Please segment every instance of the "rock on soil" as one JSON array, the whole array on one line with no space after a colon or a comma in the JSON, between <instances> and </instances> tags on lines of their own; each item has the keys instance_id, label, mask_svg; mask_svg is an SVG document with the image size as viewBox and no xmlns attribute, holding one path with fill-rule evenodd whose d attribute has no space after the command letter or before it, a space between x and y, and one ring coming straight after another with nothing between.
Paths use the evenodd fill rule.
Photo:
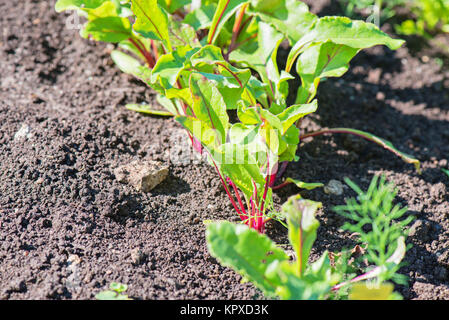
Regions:
<instances>
[{"instance_id":1,"label":"rock on soil","mask_svg":"<svg viewBox=\"0 0 449 320\"><path fill-rule=\"evenodd\" d=\"M330 180L328 184L323 188L325 193L327 194L339 196L343 194L344 190L343 191L344 186L343 185L340 181L336 180Z\"/></svg>"},{"instance_id":2,"label":"rock on soil","mask_svg":"<svg viewBox=\"0 0 449 320\"><path fill-rule=\"evenodd\" d=\"M114 170L114 174L117 180L123 183L127 183L133 186L137 191L148 192L155 188L158 185L167 178L169 171L169 167L160 162L155 161L141 160L135 160L128 164L123 165L119 167Z\"/></svg>"}]
</instances>

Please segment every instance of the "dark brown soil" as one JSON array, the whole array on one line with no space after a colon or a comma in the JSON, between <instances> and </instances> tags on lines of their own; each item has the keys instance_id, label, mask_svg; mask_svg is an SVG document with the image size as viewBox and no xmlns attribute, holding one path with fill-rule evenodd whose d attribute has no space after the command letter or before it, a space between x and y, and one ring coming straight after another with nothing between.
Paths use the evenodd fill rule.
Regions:
<instances>
[{"instance_id":1,"label":"dark brown soil","mask_svg":"<svg viewBox=\"0 0 449 320\"><path fill-rule=\"evenodd\" d=\"M240 284L241 277L218 264L207 252L202 221L206 219L237 220L213 170L205 163L177 157L182 147L189 144L181 129L172 119L147 117L124 109L126 103L153 102L153 93L139 82L119 72L109 57L110 46L86 41L66 26L68 15L53 12L54 1L11 1L0 0L0 120L0 299L89 299L115 281L128 284L130 297L144 299L260 299L262 294L250 284ZM322 137L303 142L299 151L300 161L289 166L286 175L308 181L342 180L346 175L365 188L374 174L383 173L399 187L398 202L409 206L409 213L419 218L409 239L413 246L406 258L408 265L401 271L410 278L409 287L397 287L406 299L449 299L449 195L449 178L442 173L441 167L448 168L449 148L449 72L440 68L431 56L428 62L405 47L395 53L379 47L364 52L355 59L350 72L341 79L331 79L323 83L319 92L320 111L302 125L308 130L323 127L350 127L368 131L391 141L402 150L422 159L422 175L393 155L369 143L344 136ZM169 178L151 192L144 195L115 180L113 169L134 159L160 160L170 164ZM318 216L321 224L314 254L353 245L351 237L339 231L343 221L332 212L331 208L353 194L346 188L343 196L330 196L320 190L304 193L306 197L323 202L324 208ZM276 241L286 243L285 230L272 224L267 231ZM314 12L335 13L335 5L329 6L327 1L313 1ZM289 186L275 197L278 203L297 191Z\"/></svg>"}]
</instances>

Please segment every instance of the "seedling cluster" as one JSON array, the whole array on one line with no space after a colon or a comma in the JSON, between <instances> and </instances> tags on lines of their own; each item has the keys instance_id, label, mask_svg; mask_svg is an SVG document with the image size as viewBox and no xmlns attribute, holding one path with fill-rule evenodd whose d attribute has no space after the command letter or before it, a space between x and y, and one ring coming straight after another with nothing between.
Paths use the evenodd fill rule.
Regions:
<instances>
[{"instance_id":1,"label":"seedling cluster","mask_svg":"<svg viewBox=\"0 0 449 320\"><path fill-rule=\"evenodd\" d=\"M329 264L325 257L311 267L309 275L306 266L317 225L312 215L318 204L305 200L291 200L284 211L284 215L273 212L272 191L292 182L301 188L311 189L323 185L319 183L307 183L288 178L279 183L289 162L298 160L296 153L301 139L329 133L349 133L370 140L393 152L419 169L419 161L397 150L391 143L365 132L347 128L324 129L317 132L300 133L300 120L318 109L316 96L320 82L331 77L340 77L348 70L350 61L360 50L378 45L385 45L394 50L403 44L402 40L393 39L372 24L343 17L319 17L309 11L308 6L298 0L249 0L204 0L199 3L181 0L59 0L56 5L56 11L75 10L87 20L80 34L85 38L118 44L111 56L121 70L138 78L157 92L157 101L167 110L162 112L143 106L128 106L134 110L171 116L185 128L195 150L203 155L214 168L236 212L247 227L223 224L217 232L237 232L240 240L247 237L257 242L244 252L250 257L269 247L274 253L265 259L278 262L272 274L281 285L266 291L287 298L321 297L335 279L330 273ZM275 248L267 239L252 232L264 233L266 222L272 219L282 220L287 217L290 236L302 231L310 234L305 243L291 242L300 252L296 265L289 264L284 253ZM309 285L316 278L317 289L301 296L291 290L290 285ZM286 60L281 62L278 56L282 42L290 47ZM294 83L293 69L298 74L300 83L294 97L289 87ZM301 221L310 225L306 228Z\"/></svg>"},{"instance_id":2,"label":"seedling cluster","mask_svg":"<svg viewBox=\"0 0 449 320\"><path fill-rule=\"evenodd\" d=\"M380 23L396 16L399 8L406 8L413 14L409 18L394 26L396 30L399 34L410 35L419 35L429 39L436 33L449 33L449 1L447 0L356 0L339 0L347 16L355 16L357 11L364 11Z\"/></svg>"},{"instance_id":3,"label":"seedling cluster","mask_svg":"<svg viewBox=\"0 0 449 320\"><path fill-rule=\"evenodd\" d=\"M336 253L325 252L315 262L309 263L310 253L317 234L319 223L315 216L320 204L297 196L292 197L282 206L282 213L288 224L288 231L290 243L295 253L295 259L291 262L289 256L266 236L259 234L245 226L222 222L208 224L206 235L210 252L224 265L232 268L238 272L246 279L252 282L268 296L284 299L306 300L311 299L401 299L400 295L393 292L394 288L390 280L400 284L406 284L404 276L397 273L401 265L407 248L405 242L407 232L405 228L414 218L410 216L404 218L407 208L392 205L396 194L393 184L387 184L383 178L374 177L367 192L363 192L358 186L348 179L345 180L357 194L357 199L349 199L346 205L333 208L337 212L349 220L342 228L358 235L358 250L364 253L355 259L350 259L352 254L349 250ZM368 261L368 267L363 266Z\"/></svg>"}]
</instances>

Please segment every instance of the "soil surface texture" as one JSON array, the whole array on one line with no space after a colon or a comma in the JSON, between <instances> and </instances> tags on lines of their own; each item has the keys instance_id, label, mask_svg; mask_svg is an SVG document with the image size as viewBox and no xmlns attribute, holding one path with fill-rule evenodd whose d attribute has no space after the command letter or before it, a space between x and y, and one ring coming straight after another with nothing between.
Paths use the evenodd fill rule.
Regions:
<instances>
[{"instance_id":1,"label":"soil surface texture","mask_svg":"<svg viewBox=\"0 0 449 320\"><path fill-rule=\"evenodd\" d=\"M109 55L114 46L87 41L79 36L76 19L70 13L58 14L53 9L55 1L0 1L0 188L0 299L91 299L114 281L129 285L128 294L135 299L263 299L262 294L249 283L241 283L241 277L229 269L222 267L206 250L204 219L238 220L214 170L206 163L195 158L183 129L172 119L145 116L125 109L127 103L154 103L154 93L143 84L117 70ZM449 299L449 178L440 170L449 166L449 72L431 55L422 56L416 49L405 46L394 52L379 46L358 54L345 77L324 81L319 90L319 111L302 123L303 130L308 131L324 127L348 127L367 131L390 141L402 151L413 155L422 161L422 174L390 153L368 142L344 135L324 136L302 142L298 151L299 161L290 165L284 175L310 182L342 181L347 176L365 189L374 174L385 174L399 189L397 201L410 209L407 214L417 216L408 240L413 246L407 253L401 273L409 277L409 285L395 288L407 299ZM329 195L319 189L302 193L304 197L323 202L323 207L318 216L320 227L312 258L316 258L325 250L334 251L355 245L352 237L340 229L344 220L333 212L332 208L355 194L346 186L342 195ZM138 192L132 186L118 182L113 170L136 160L155 160L169 166L168 178L148 193ZM340 14L338 5L327 1L308 1L319 15ZM270 223L267 232L277 243L288 244L286 229L275 223ZM274 196L277 205L299 191L289 185ZM387 23L383 28L389 32L393 29Z\"/></svg>"}]
</instances>

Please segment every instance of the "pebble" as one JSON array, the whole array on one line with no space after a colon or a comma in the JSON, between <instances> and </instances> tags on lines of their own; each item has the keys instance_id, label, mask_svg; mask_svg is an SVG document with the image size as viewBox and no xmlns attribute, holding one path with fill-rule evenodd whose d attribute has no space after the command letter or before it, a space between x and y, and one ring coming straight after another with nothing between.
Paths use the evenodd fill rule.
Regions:
<instances>
[{"instance_id":1,"label":"pebble","mask_svg":"<svg viewBox=\"0 0 449 320\"><path fill-rule=\"evenodd\" d=\"M20 128L15 134L14 136L14 140L19 141L17 140L26 139L24 138L28 139L32 137L31 129L28 125L24 123Z\"/></svg>"},{"instance_id":2,"label":"pebble","mask_svg":"<svg viewBox=\"0 0 449 320\"><path fill-rule=\"evenodd\" d=\"M146 255L139 248L135 248L130 252L130 256L132 264L136 265L140 265L141 264L145 261Z\"/></svg>"},{"instance_id":3,"label":"pebble","mask_svg":"<svg viewBox=\"0 0 449 320\"><path fill-rule=\"evenodd\" d=\"M326 194L335 195L339 196L343 194L343 185L340 181L336 180L330 180L328 184L324 187L324 191Z\"/></svg>"},{"instance_id":4,"label":"pebble","mask_svg":"<svg viewBox=\"0 0 449 320\"><path fill-rule=\"evenodd\" d=\"M148 160L136 160L119 167L114 170L114 174L117 180L120 182L129 184L134 187L137 191L148 192L153 189L167 178L169 172L169 168L161 162Z\"/></svg>"}]
</instances>

